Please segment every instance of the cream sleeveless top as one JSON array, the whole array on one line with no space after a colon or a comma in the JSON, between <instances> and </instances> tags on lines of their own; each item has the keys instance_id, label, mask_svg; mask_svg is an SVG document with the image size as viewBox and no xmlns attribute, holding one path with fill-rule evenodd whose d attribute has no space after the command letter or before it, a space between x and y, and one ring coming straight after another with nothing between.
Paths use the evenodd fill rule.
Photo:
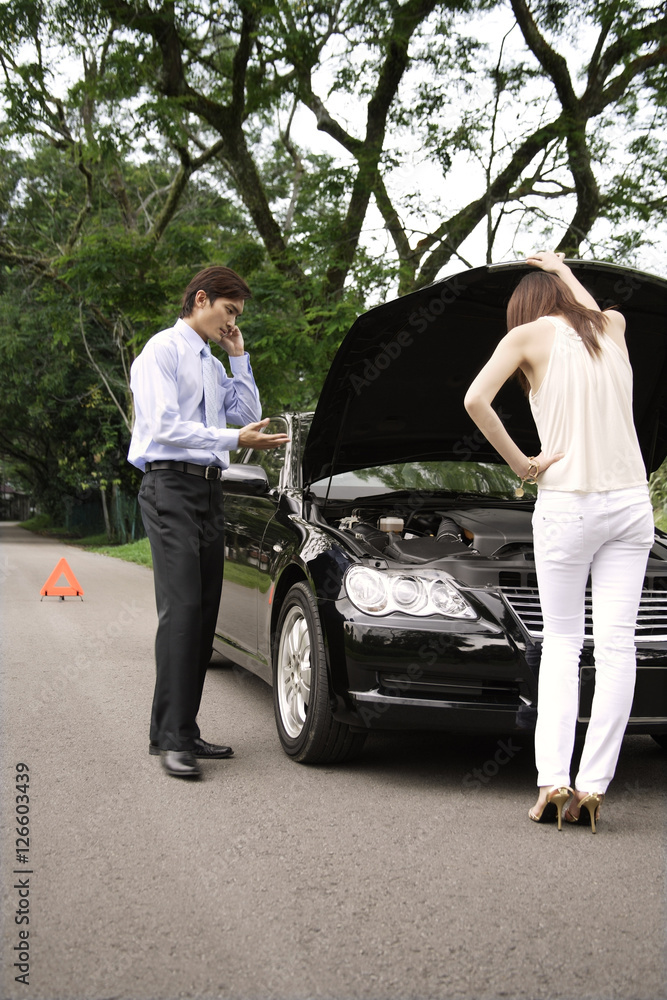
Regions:
<instances>
[{"instance_id":1,"label":"cream sleeveless top","mask_svg":"<svg viewBox=\"0 0 667 1000\"><path fill-rule=\"evenodd\" d=\"M546 374L537 391L528 397L544 453L564 452L564 457L538 476L539 489L582 492L601 492L646 484L647 478L632 415L632 368L621 348L607 335L600 335L601 353L593 357L575 330L560 318L548 316L555 327L555 336Z\"/></svg>"}]
</instances>

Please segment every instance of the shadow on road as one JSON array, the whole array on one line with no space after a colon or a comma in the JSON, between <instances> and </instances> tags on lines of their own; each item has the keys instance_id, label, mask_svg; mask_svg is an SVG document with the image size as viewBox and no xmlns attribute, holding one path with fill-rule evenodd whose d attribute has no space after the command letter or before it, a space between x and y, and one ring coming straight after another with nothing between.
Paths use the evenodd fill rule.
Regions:
<instances>
[{"instance_id":1,"label":"shadow on road","mask_svg":"<svg viewBox=\"0 0 667 1000\"><path fill-rule=\"evenodd\" d=\"M363 750L357 759L338 765L306 766L307 770L325 774L354 775L357 780L365 775L374 782L382 781L397 787L407 783L418 787L454 791L468 795L475 792L494 792L501 795L525 795L536 783L532 732L492 735L410 731L376 731L369 734ZM211 661L209 683L221 683L225 689L225 698L230 697L232 688L236 698L241 697L246 711L260 734L275 733L272 690L265 682L215 652ZM667 754L648 736L632 736L625 739L614 784L616 789L630 791L638 785L644 791L656 789L667 775ZM576 774L582 747L580 739L575 746L572 774ZM287 759L276 740L274 753ZM305 765L291 764L297 769Z\"/></svg>"}]
</instances>

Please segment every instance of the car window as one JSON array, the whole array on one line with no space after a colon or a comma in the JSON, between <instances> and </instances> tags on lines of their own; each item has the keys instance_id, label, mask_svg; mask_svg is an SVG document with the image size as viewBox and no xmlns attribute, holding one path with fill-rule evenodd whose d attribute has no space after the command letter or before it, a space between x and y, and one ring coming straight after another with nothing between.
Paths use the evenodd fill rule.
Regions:
<instances>
[{"instance_id":1,"label":"car window","mask_svg":"<svg viewBox=\"0 0 667 1000\"><path fill-rule=\"evenodd\" d=\"M443 491L476 493L482 496L513 497L518 481L507 465L474 462L425 461L424 462L404 463L345 472L333 476L330 485L328 479L313 484L311 488L316 495L325 495L328 489L330 498L344 499L365 495L374 495L399 491ZM535 489L525 484L526 496L535 496Z\"/></svg>"},{"instance_id":2,"label":"car window","mask_svg":"<svg viewBox=\"0 0 667 1000\"><path fill-rule=\"evenodd\" d=\"M258 465L266 471L270 488L277 487L280 483L281 473L285 462L286 446L266 451L260 450L247 449L240 458L243 464ZM273 418L267 426L264 432L268 434L288 433L287 422L281 418Z\"/></svg>"}]
</instances>

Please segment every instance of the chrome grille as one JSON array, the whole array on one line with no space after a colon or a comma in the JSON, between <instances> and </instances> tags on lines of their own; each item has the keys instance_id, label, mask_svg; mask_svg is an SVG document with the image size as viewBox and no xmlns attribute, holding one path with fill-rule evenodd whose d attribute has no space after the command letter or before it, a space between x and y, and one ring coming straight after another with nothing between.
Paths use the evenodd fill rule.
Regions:
<instances>
[{"instance_id":1,"label":"chrome grille","mask_svg":"<svg viewBox=\"0 0 667 1000\"><path fill-rule=\"evenodd\" d=\"M648 642L667 641L667 592L655 590L644 590L641 597L635 635L635 642ZM543 620L538 591L534 588L512 587L502 587L501 591L504 601L515 618L532 639L543 639ZM592 620L592 599L590 590L587 589L585 599L585 637L591 640L593 635Z\"/></svg>"}]
</instances>

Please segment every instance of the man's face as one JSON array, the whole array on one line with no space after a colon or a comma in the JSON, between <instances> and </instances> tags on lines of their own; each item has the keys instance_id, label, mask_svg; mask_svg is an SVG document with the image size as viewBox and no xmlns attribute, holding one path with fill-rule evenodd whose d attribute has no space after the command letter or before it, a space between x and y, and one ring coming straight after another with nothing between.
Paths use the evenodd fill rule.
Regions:
<instances>
[{"instance_id":1,"label":"man's face","mask_svg":"<svg viewBox=\"0 0 667 1000\"><path fill-rule=\"evenodd\" d=\"M198 291L195 301L195 307L192 314L185 321L206 341L211 340L218 343L232 332L237 323L237 318L242 314L244 306L244 299L230 299L219 297L212 303L203 291Z\"/></svg>"}]
</instances>

